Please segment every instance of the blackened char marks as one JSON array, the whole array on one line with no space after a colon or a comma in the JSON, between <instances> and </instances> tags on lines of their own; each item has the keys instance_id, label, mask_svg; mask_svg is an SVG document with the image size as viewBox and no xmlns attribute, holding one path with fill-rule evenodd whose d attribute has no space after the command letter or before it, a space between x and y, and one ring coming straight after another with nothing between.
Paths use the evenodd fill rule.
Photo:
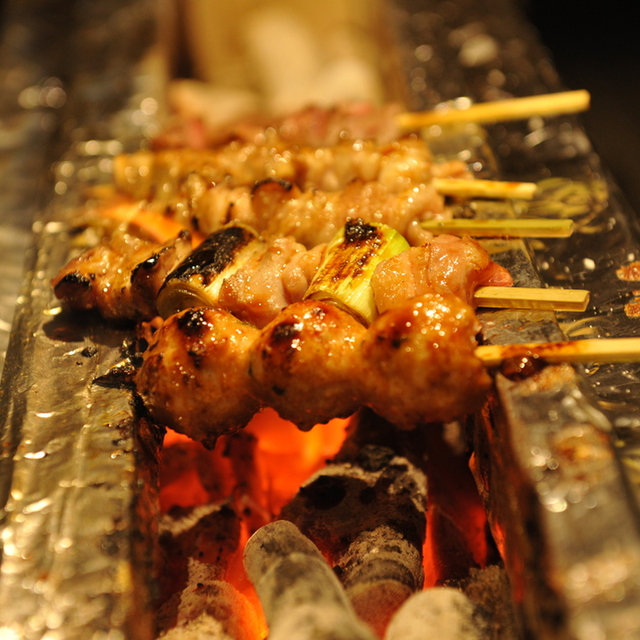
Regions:
<instances>
[{"instance_id":1,"label":"blackened char marks","mask_svg":"<svg viewBox=\"0 0 640 640\"><path fill-rule=\"evenodd\" d=\"M189 310L177 318L177 324L179 329L184 336L191 339L203 337L210 326L210 324L206 317L206 308L201 307Z\"/></svg>"},{"instance_id":2,"label":"blackened char marks","mask_svg":"<svg viewBox=\"0 0 640 640\"><path fill-rule=\"evenodd\" d=\"M266 342L262 351L262 358L266 360L272 358L277 353L285 360L291 360L294 356L300 341L300 337L303 326L302 322L290 321L284 321L275 325L270 333L268 341ZM279 395L283 395L284 391L276 386L272 388Z\"/></svg>"},{"instance_id":3,"label":"blackened char marks","mask_svg":"<svg viewBox=\"0 0 640 640\"><path fill-rule=\"evenodd\" d=\"M60 281L56 287L57 288L73 287L73 288L77 287L83 289L90 290L96 277L95 273L84 274L79 271L75 271L65 275Z\"/></svg>"},{"instance_id":4,"label":"blackened char marks","mask_svg":"<svg viewBox=\"0 0 640 640\"><path fill-rule=\"evenodd\" d=\"M272 341L278 344L289 343L300 335L301 329L301 324L297 322L286 321L280 323L275 326L272 332Z\"/></svg>"},{"instance_id":5,"label":"blackened char marks","mask_svg":"<svg viewBox=\"0 0 640 640\"><path fill-rule=\"evenodd\" d=\"M282 179L268 178L257 182L256 182L251 191L253 197L254 195L265 193L277 193L288 192L292 190L293 186L291 182Z\"/></svg>"},{"instance_id":6,"label":"blackened char marks","mask_svg":"<svg viewBox=\"0 0 640 640\"><path fill-rule=\"evenodd\" d=\"M381 234L380 230L375 226L365 223L360 217L354 220L352 219L347 221L345 225L344 234L345 242L352 245L355 244L369 243L380 238Z\"/></svg>"},{"instance_id":7,"label":"blackened char marks","mask_svg":"<svg viewBox=\"0 0 640 640\"><path fill-rule=\"evenodd\" d=\"M323 268L326 273L331 274L331 281L340 282L347 278L357 278L366 266L377 254L383 240L383 235L380 229L375 226L365 223L361 218L347 220L344 229L344 245L353 249L365 248L353 253L349 252L345 253L339 252L328 256Z\"/></svg>"},{"instance_id":8,"label":"blackened char marks","mask_svg":"<svg viewBox=\"0 0 640 640\"><path fill-rule=\"evenodd\" d=\"M205 286L214 280L216 276L233 263L238 252L253 240L255 236L246 228L238 226L232 226L223 229L209 236L197 249L182 262L170 276L173 279L187 280L194 275L200 275Z\"/></svg>"}]
</instances>

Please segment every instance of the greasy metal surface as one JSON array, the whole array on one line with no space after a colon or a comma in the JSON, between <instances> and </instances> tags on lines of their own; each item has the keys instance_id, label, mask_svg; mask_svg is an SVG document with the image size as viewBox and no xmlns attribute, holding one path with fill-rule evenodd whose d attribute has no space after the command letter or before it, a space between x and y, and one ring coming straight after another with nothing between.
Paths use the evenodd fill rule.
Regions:
<instances>
[{"instance_id":1,"label":"greasy metal surface","mask_svg":"<svg viewBox=\"0 0 640 640\"><path fill-rule=\"evenodd\" d=\"M0 512L4 549L0 574L0 621L15 638L143 638L151 635L144 564L147 560L145 523L153 523L151 486L136 458L146 450L133 424L126 394L93 386L91 380L117 358L122 333L92 322L90 327L59 311L47 281L67 258L69 244L64 225L42 222L20 300L3 380L0 467ZM557 367L520 382L497 376L499 402L478 438L479 477L492 486L494 536L502 546L529 634L538 638L614 638L638 636L640 568L636 505L626 492L626 482L637 488L639 366L619 365L588 368L589 386L571 368ZM572 177L573 183L547 183L546 197L531 212L574 216L582 226L573 238L535 243L535 263L547 283L591 288L592 305L586 314L561 317L566 335L634 335L639 320L625 316L624 305L633 299L634 284L617 279L615 268L640 256L633 217L609 191L597 159L575 117L490 127L486 153L482 136L473 142L481 158L477 174L538 180L555 176ZM559 88L553 68L528 28L516 17L512 1L397 1L394 15L403 33L410 107L421 109L465 94L478 101ZM109 47L109 33L99 26L97 33L80 29L80 43L101 48L100 71L91 76L91 56L73 61L83 82L67 89L71 99L66 113L74 138L56 177L54 207L47 209L47 219L59 216L58 201L86 178L96 179L131 131L131 114L137 112L149 85L120 86L131 49L118 56ZM556 339L560 331L552 313L485 312L483 318L486 339L507 342ZM129 19L149 27L149 2L77 3L77 24L106 25L90 12L114 11L110 25L126 28ZM536 279L525 243L493 243L494 256L511 267L519 284L533 284ZM15 253L27 238L24 218L2 237ZM440 137L441 153L458 153L457 143ZM40 140L43 120L31 119ZM8 300L17 290L15 282L8 283ZM504 215L492 205L483 213Z\"/></svg>"},{"instance_id":2,"label":"greasy metal surface","mask_svg":"<svg viewBox=\"0 0 640 640\"><path fill-rule=\"evenodd\" d=\"M0 146L2 269L1 349L7 344L7 325L13 320L0 394L0 544L0 634L1 638L47 639L151 638L153 625L149 567L152 560L152 531L156 523L153 476L158 442L154 433L133 421L129 396L122 391L97 387L92 381L115 361L125 334L92 320L74 318L64 313L52 295L49 280L69 257L71 244L65 220L86 184L98 181L108 173L111 156L129 142L138 145L149 118L132 118L143 99L155 94L156 74L150 74L147 50L152 43L156 4L145 0L102 3L28 0L7 3L7 15L15 18L2 45L0 75L8 89L0 106L0 129L9 133ZM73 29L55 29L62 14ZM27 247L26 268L21 289L19 276ZM62 156L51 172L51 161Z\"/></svg>"}]
</instances>

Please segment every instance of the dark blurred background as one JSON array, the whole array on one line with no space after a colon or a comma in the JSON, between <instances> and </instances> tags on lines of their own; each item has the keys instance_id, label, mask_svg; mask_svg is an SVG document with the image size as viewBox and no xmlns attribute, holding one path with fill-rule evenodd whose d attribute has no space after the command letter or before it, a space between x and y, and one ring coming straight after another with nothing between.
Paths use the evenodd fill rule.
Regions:
<instances>
[{"instance_id":1,"label":"dark blurred background","mask_svg":"<svg viewBox=\"0 0 640 640\"><path fill-rule=\"evenodd\" d=\"M586 88L592 93L592 108L584 117L588 132L593 144L636 212L640 215L640 163L638 156L640 144L640 51L638 47L640 24L635 14L633 3L616 0L605 2L590 0L521 0L526 15L538 30L542 41L550 50L566 87L572 89ZM64 29L65 15L56 15L52 25L53 29ZM0 28L2 25L2 14L10 0L0 0ZM46 4L64 6L66 0L55 0ZM20 2L14 2L14 6L21 6ZM27 0L24 9L31 3Z\"/></svg>"},{"instance_id":2,"label":"dark blurred background","mask_svg":"<svg viewBox=\"0 0 640 640\"><path fill-rule=\"evenodd\" d=\"M640 54L639 43L640 25L634 3L612 0L606 2L587 0L525 0L525 9L530 20L538 29L542 41L551 51L561 77L568 89L588 89L592 95L592 107L584 116L589 136L605 165L611 172L636 213L640 215Z\"/></svg>"}]
</instances>

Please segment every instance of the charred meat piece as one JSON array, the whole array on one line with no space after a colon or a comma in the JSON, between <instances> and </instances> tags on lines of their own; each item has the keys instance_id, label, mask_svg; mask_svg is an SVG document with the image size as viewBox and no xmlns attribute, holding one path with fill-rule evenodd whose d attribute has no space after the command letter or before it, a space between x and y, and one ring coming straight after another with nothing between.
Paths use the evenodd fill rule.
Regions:
<instances>
[{"instance_id":1,"label":"charred meat piece","mask_svg":"<svg viewBox=\"0 0 640 640\"><path fill-rule=\"evenodd\" d=\"M445 237L428 246L403 250L407 243L390 227L351 220L327 248L325 258L306 294L308 299L286 306L283 271L294 263L291 257L310 256L290 239L281 239L271 244L265 253L257 252L222 284L217 303L239 316L257 323L282 309L260 332L256 328L242 345L250 354L237 356L248 368L242 381L247 393L275 410L304 431L336 417L347 417L363 404L369 406L386 419L406 429L421 423L453 420L479 408L490 380L475 352L478 324L472 308L464 298L471 299L476 285L491 282L510 283L510 279L473 240ZM377 287L387 288L386 311L376 318L370 284L371 276L390 263L388 281L379 282ZM163 382L156 377L149 380L146 395ZM200 360L199 368L217 367L215 359ZM355 313L364 299L372 314ZM200 374L201 388L208 384L207 374ZM222 340L226 327L221 327L218 339Z\"/></svg>"},{"instance_id":2,"label":"charred meat piece","mask_svg":"<svg viewBox=\"0 0 640 640\"><path fill-rule=\"evenodd\" d=\"M309 251L291 238L277 238L267 243L246 225L234 224L221 229L192 251L188 231L163 246L128 235L124 239L117 235L110 243L89 249L68 263L52 281L57 296L74 309L95 309L108 320L131 321L148 320L159 314L165 318L187 308L201 306L223 308L240 318L261 328L274 318L287 305L301 300L323 256L324 244Z\"/></svg>"},{"instance_id":3,"label":"charred meat piece","mask_svg":"<svg viewBox=\"0 0 640 640\"><path fill-rule=\"evenodd\" d=\"M426 293L384 313L373 322L362 339L358 352L360 369L358 374L363 403L400 428L410 429L419 423L449 421L477 410L481 406L491 379L474 353L478 323L471 307L451 293Z\"/></svg>"},{"instance_id":4,"label":"charred meat piece","mask_svg":"<svg viewBox=\"0 0 640 640\"><path fill-rule=\"evenodd\" d=\"M418 235L409 233L419 222L436 218L443 219L450 217L443 198L429 182L417 183L399 191L377 182L352 181L342 189L335 191L316 189L302 190L290 181L270 178L258 182L252 186L229 186L226 182L211 184L194 174L169 198L158 198L139 205L129 203L130 207L137 208L147 224L152 224L155 217L159 226L168 222L206 236L231 223L245 224L254 228L266 237L291 236L309 248L328 241L348 219L358 217L370 222L380 222L392 226L409 238L418 237L418 244L431 237L431 233L424 231ZM108 203L103 209L105 217L109 215L110 207Z\"/></svg>"},{"instance_id":5,"label":"charred meat piece","mask_svg":"<svg viewBox=\"0 0 640 640\"><path fill-rule=\"evenodd\" d=\"M157 294L166 277L191 251L191 239L188 231L183 231L175 238L162 245L126 234L116 234L107 242L88 250L68 263L51 282L56 296L74 309L85 310L97 310L105 319L115 321L148 320L157 315L156 302Z\"/></svg>"},{"instance_id":6,"label":"charred meat piece","mask_svg":"<svg viewBox=\"0 0 640 640\"><path fill-rule=\"evenodd\" d=\"M143 151L117 156L114 162L114 183L117 190L138 200L153 200L169 202L178 195L188 180L196 178L204 185L224 183L231 187L253 185L256 181L268 178L278 178L290 180L295 178L295 168L288 154L282 155L287 150L272 145L242 144L233 142L217 149L185 149L155 152Z\"/></svg>"},{"instance_id":7,"label":"charred meat piece","mask_svg":"<svg viewBox=\"0 0 640 640\"><path fill-rule=\"evenodd\" d=\"M250 346L258 337L258 330L224 311L204 308L188 310L170 317L156 333L149 347L143 354L143 362L135 377L136 390L155 421L203 442L207 447L213 447L218 436L235 432L246 425L261 405L251 393L252 382L249 373Z\"/></svg>"},{"instance_id":8,"label":"charred meat piece","mask_svg":"<svg viewBox=\"0 0 640 640\"><path fill-rule=\"evenodd\" d=\"M159 208L157 216L169 216L192 230L209 235L230 222L250 225L267 238L291 236L308 248L327 242L349 218L361 218L369 222L378 222L391 225L406 236L412 225L428 219L449 217L443 198L430 183L419 183L397 192L380 183L355 180L339 191L327 191L318 189L302 190L289 181L278 179L265 179L252 186L230 187L223 183L205 187L193 193L185 191L169 203L151 202L148 209Z\"/></svg>"},{"instance_id":9,"label":"charred meat piece","mask_svg":"<svg viewBox=\"0 0 640 640\"><path fill-rule=\"evenodd\" d=\"M305 430L336 417L346 417L355 411L360 405L356 388L358 365L355 355L359 338L365 331L364 327L345 312L328 303L305 301L289 306L263 330L251 349L251 373L256 391L264 402L276 410L282 418L293 421L300 429Z\"/></svg>"},{"instance_id":10,"label":"charred meat piece","mask_svg":"<svg viewBox=\"0 0 640 640\"><path fill-rule=\"evenodd\" d=\"M241 224L231 224L212 234L183 261L167 278L159 293L157 307L160 314L165 317L191 307L204 306L225 309L239 318L261 328L276 317L283 308L302 299L323 255L325 245L320 245L309 251L290 237L277 238L267 243L251 229Z\"/></svg>"},{"instance_id":11,"label":"charred meat piece","mask_svg":"<svg viewBox=\"0 0 640 640\"><path fill-rule=\"evenodd\" d=\"M249 260L252 256L263 248L264 243L252 229L243 225L235 224L221 229L208 237L169 274L159 292L157 303L158 312L164 318L190 307L200 306L219 307L219 295L222 284Z\"/></svg>"}]
</instances>

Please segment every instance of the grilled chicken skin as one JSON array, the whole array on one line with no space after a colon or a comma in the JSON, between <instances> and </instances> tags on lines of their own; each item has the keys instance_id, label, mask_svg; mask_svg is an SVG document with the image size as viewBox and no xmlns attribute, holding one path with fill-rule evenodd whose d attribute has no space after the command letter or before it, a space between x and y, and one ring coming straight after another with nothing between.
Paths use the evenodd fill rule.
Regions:
<instances>
[{"instance_id":1,"label":"grilled chicken skin","mask_svg":"<svg viewBox=\"0 0 640 640\"><path fill-rule=\"evenodd\" d=\"M155 334L148 348L143 354L143 362L135 377L136 390L153 419L159 423L202 442L208 447L213 447L219 436L235 432L246 425L261 406L252 391L252 381L249 375L250 348L258 336L258 330L222 310L199 308L188 310L170 317Z\"/></svg>"},{"instance_id":2,"label":"grilled chicken skin","mask_svg":"<svg viewBox=\"0 0 640 640\"><path fill-rule=\"evenodd\" d=\"M419 423L449 421L471 413L481 406L490 383L490 378L482 363L474 354L478 322L471 307L451 293L425 293L387 311L375 320L364 335L358 349L359 365L359 384L362 402L399 428L411 429Z\"/></svg>"},{"instance_id":3,"label":"grilled chicken skin","mask_svg":"<svg viewBox=\"0 0 640 640\"><path fill-rule=\"evenodd\" d=\"M401 428L408 429L420 423L453 420L478 409L491 380L474 352L478 323L472 307L473 288L485 284L511 284L510 275L491 261L483 248L471 239L440 236L429 246L412 248L377 265L374 291L382 312L367 329L345 311L329 303L310 299L290 304L277 313L278 304L270 312L276 316L261 329L242 323L226 311L203 309L171 316L158 333L138 375L138 390L155 418L197 439L209 442L222 433L243 427L252 411L265 404L306 431L333 418L347 416L364 404ZM235 379L234 386L222 384L229 377Z\"/></svg>"},{"instance_id":4,"label":"grilled chicken skin","mask_svg":"<svg viewBox=\"0 0 640 640\"><path fill-rule=\"evenodd\" d=\"M105 319L113 321L149 320L156 315L156 297L166 277L192 250L189 231L183 231L176 237L161 245L126 234L115 235L111 240L86 251L63 267L52 281L55 295L74 309L83 310L96 309Z\"/></svg>"},{"instance_id":5,"label":"grilled chicken skin","mask_svg":"<svg viewBox=\"0 0 640 640\"><path fill-rule=\"evenodd\" d=\"M364 404L400 428L410 429L421 423L452 420L479 409L491 381L480 360L474 355L477 321L472 309L453 294L428 293L412 299L378 317L367 330L347 313L326 302L306 301L289 306L261 332L223 311L203 308L186 311L169 318L155 335L135 378L137 390L153 419L212 447L218 437L243 428L262 405L272 406L282 418L293 422L303 431L337 417L347 417Z\"/></svg>"},{"instance_id":6,"label":"grilled chicken skin","mask_svg":"<svg viewBox=\"0 0 640 640\"><path fill-rule=\"evenodd\" d=\"M397 255L380 263L373 275L371 283L377 308L380 313L399 305L412 298L429 292L442 293L451 293L473 307L473 294L479 286L511 286L514 280L506 269L493 262L485 249L475 240L467 236L461 238L445 234L434 237L418 247L412 247Z\"/></svg>"},{"instance_id":7,"label":"grilled chicken skin","mask_svg":"<svg viewBox=\"0 0 640 640\"><path fill-rule=\"evenodd\" d=\"M360 404L357 389L358 367L357 346L365 328L352 317L331 304L313 301L305 301L288 306L265 328L251 348L250 369L255 391L263 402L276 410L282 418L293 421L301 430L310 430L315 424L324 423L335 417L346 417L353 413Z\"/></svg>"}]
</instances>

